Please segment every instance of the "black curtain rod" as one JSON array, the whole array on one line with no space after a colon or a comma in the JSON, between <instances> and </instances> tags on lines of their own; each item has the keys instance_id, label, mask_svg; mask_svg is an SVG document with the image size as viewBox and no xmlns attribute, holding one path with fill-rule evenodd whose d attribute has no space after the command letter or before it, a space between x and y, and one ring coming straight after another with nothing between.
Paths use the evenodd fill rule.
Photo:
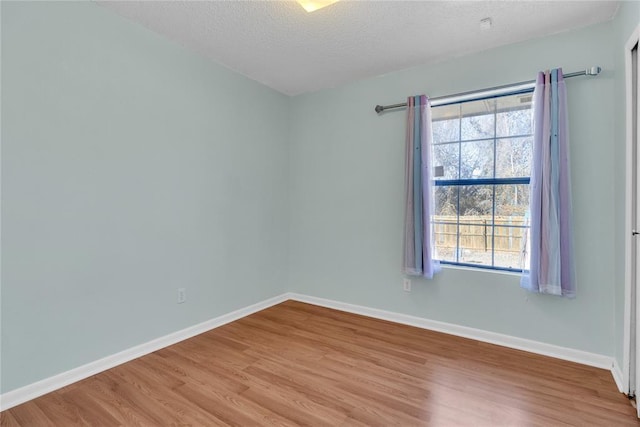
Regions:
<instances>
[{"instance_id":1,"label":"black curtain rod","mask_svg":"<svg viewBox=\"0 0 640 427\"><path fill-rule=\"evenodd\" d=\"M449 103L454 103L462 101L458 100L448 102L453 98L472 96L472 95L505 89L535 84L536 80L531 80L523 82L493 87L438 97L430 98L432 106L437 106L446 105ZM596 76L603 70L598 66L594 66L582 71L564 74L563 78L568 78L586 75L591 76ZM407 103L402 103L383 106L381 105L376 105L375 112L379 114L386 110L406 107ZM511 94L529 91L532 89L521 88L507 93Z\"/></svg>"}]
</instances>

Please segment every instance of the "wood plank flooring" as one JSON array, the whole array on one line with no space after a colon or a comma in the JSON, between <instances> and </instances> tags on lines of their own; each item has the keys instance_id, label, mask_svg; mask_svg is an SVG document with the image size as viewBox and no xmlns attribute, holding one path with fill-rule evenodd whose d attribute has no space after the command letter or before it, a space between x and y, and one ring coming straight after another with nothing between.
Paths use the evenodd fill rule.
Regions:
<instances>
[{"instance_id":1,"label":"wood plank flooring","mask_svg":"<svg viewBox=\"0 0 640 427\"><path fill-rule=\"evenodd\" d=\"M292 301L288 301L107 371L1 413L1 426L63 426L86 425L110 426L219 425L249 426L294 425L329 426L461 426L465 425L484 426L611 426L638 425L634 410L624 395L619 393L608 371L452 336Z\"/></svg>"}]
</instances>

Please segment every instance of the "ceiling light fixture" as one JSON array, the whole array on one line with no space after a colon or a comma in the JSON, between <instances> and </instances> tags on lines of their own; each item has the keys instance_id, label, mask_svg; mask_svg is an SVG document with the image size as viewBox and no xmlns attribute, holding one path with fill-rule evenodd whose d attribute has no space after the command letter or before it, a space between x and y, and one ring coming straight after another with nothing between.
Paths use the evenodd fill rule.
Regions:
<instances>
[{"instance_id":1,"label":"ceiling light fixture","mask_svg":"<svg viewBox=\"0 0 640 427\"><path fill-rule=\"evenodd\" d=\"M482 31L486 31L491 29L492 25L492 22L491 18L485 18L481 20L480 21L480 28Z\"/></svg>"},{"instance_id":2,"label":"ceiling light fixture","mask_svg":"<svg viewBox=\"0 0 640 427\"><path fill-rule=\"evenodd\" d=\"M297 0L298 3L309 13L325 7L337 2L338 0Z\"/></svg>"}]
</instances>

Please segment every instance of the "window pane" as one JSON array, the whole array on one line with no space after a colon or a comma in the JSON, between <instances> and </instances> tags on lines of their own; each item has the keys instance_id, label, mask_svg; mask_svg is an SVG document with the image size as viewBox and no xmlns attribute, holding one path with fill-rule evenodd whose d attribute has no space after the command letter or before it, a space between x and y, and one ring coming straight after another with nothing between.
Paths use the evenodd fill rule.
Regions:
<instances>
[{"instance_id":1,"label":"window pane","mask_svg":"<svg viewBox=\"0 0 640 427\"><path fill-rule=\"evenodd\" d=\"M493 186L481 185L483 186L459 186L460 197L459 206L460 212L459 243L459 262L486 265L491 265L492 235Z\"/></svg>"},{"instance_id":2,"label":"window pane","mask_svg":"<svg viewBox=\"0 0 640 427\"><path fill-rule=\"evenodd\" d=\"M435 177L435 179L458 179L459 161L459 152L460 144L456 143L436 145L433 148L434 154L434 158L433 162L434 166L443 166L444 175L440 177Z\"/></svg>"},{"instance_id":3,"label":"window pane","mask_svg":"<svg viewBox=\"0 0 640 427\"><path fill-rule=\"evenodd\" d=\"M457 141L459 140L460 124L459 118L454 118L456 119L433 121L432 123L433 135L433 142L435 143Z\"/></svg>"},{"instance_id":4,"label":"window pane","mask_svg":"<svg viewBox=\"0 0 640 427\"><path fill-rule=\"evenodd\" d=\"M496 185L496 218L502 217L514 219L512 221L521 221L517 223L515 222L513 224L521 225L524 217L528 210L529 204L530 186L526 184L522 184L518 185ZM496 220L496 225L498 225L497 218Z\"/></svg>"},{"instance_id":5,"label":"window pane","mask_svg":"<svg viewBox=\"0 0 640 427\"><path fill-rule=\"evenodd\" d=\"M461 143L461 150L460 179L486 178L493 178L494 155L493 140L489 141L477 141Z\"/></svg>"},{"instance_id":6,"label":"window pane","mask_svg":"<svg viewBox=\"0 0 640 427\"><path fill-rule=\"evenodd\" d=\"M446 261L457 262L456 254L458 239L458 187L452 186L443 186L441 187L435 187L435 206L433 219L433 225L435 249L435 259Z\"/></svg>"},{"instance_id":7,"label":"window pane","mask_svg":"<svg viewBox=\"0 0 640 427\"><path fill-rule=\"evenodd\" d=\"M497 141L496 150L496 178L525 177L529 177L531 172L532 146L532 137L518 138L502 139Z\"/></svg>"},{"instance_id":8,"label":"window pane","mask_svg":"<svg viewBox=\"0 0 640 427\"><path fill-rule=\"evenodd\" d=\"M496 136L524 135L532 135L531 93L527 94L517 95L498 98L497 103Z\"/></svg>"},{"instance_id":9,"label":"window pane","mask_svg":"<svg viewBox=\"0 0 640 427\"><path fill-rule=\"evenodd\" d=\"M454 186L436 186L434 189L434 194L435 204L434 215L457 215L458 195L458 187Z\"/></svg>"},{"instance_id":10,"label":"window pane","mask_svg":"<svg viewBox=\"0 0 640 427\"><path fill-rule=\"evenodd\" d=\"M458 231L457 224L457 211L458 187L454 186L437 186L434 191L435 199L435 206L433 219L434 227L435 259L456 262L456 255L457 235Z\"/></svg>"},{"instance_id":11,"label":"window pane","mask_svg":"<svg viewBox=\"0 0 640 427\"><path fill-rule=\"evenodd\" d=\"M460 222L467 222L467 217L474 218L478 216L491 216L493 207L493 186L489 185L475 185L471 186L457 186L460 193L459 200L459 204Z\"/></svg>"},{"instance_id":12,"label":"window pane","mask_svg":"<svg viewBox=\"0 0 640 427\"><path fill-rule=\"evenodd\" d=\"M494 115L488 115L486 116L475 116L462 118L461 129L461 141L488 138L492 138L494 133Z\"/></svg>"},{"instance_id":13,"label":"window pane","mask_svg":"<svg viewBox=\"0 0 640 427\"><path fill-rule=\"evenodd\" d=\"M522 269L524 258L523 253L526 243L526 239L528 232L528 228L504 226L500 226L497 218L495 228L494 226L495 258L495 266L499 267L517 269Z\"/></svg>"},{"instance_id":14,"label":"window pane","mask_svg":"<svg viewBox=\"0 0 640 427\"><path fill-rule=\"evenodd\" d=\"M434 236L434 242L435 250L434 259L453 262L456 262L455 253L456 255L457 235L458 231L457 224L457 218L454 214L447 216L434 216L433 226Z\"/></svg>"},{"instance_id":15,"label":"window pane","mask_svg":"<svg viewBox=\"0 0 640 427\"><path fill-rule=\"evenodd\" d=\"M482 101L471 102L461 104L461 141L486 138L493 138L494 134L494 118L495 100L484 100Z\"/></svg>"},{"instance_id":16,"label":"window pane","mask_svg":"<svg viewBox=\"0 0 640 427\"><path fill-rule=\"evenodd\" d=\"M436 121L452 119L456 119L460 117L460 104L452 104L448 105L437 106L432 108L432 121Z\"/></svg>"},{"instance_id":17,"label":"window pane","mask_svg":"<svg viewBox=\"0 0 640 427\"><path fill-rule=\"evenodd\" d=\"M459 262L463 263L484 265L488 266L492 266L493 227L491 224L491 219L477 217L475 218L465 218L466 225L460 224L460 253Z\"/></svg>"}]
</instances>

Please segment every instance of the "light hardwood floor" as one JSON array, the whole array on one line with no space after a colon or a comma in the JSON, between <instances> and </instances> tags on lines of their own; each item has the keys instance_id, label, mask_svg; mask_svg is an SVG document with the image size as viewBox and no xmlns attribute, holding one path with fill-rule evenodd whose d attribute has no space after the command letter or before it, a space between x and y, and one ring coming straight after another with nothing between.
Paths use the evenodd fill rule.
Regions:
<instances>
[{"instance_id":1,"label":"light hardwood floor","mask_svg":"<svg viewBox=\"0 0 640 427\"><path fill-rule=\"evenodd\" d=\"M211 426L216 425L408 426L421 425L446 426L471 425L479 426L584 425L613 426L638 425L633 409L624 395L619 393L608 371L452 336L292 301L288 301L120 366L3 412L1 426L146 425L150 426L179 425Z\"/></svg>"}]
</instances>

